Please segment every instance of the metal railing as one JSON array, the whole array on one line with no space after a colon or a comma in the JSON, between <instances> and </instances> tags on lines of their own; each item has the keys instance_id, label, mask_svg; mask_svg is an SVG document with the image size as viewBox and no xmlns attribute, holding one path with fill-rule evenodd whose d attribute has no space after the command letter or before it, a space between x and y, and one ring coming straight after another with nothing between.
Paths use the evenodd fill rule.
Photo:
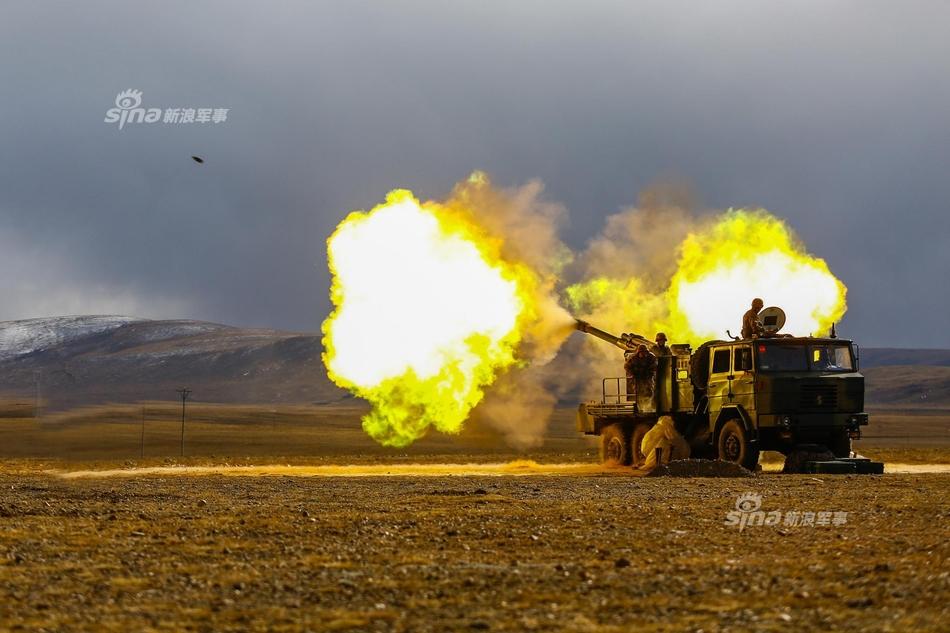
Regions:
<instances>
[{"instance_id":1,"label":"metal railing","mask_svg":"<svg viewBox=\"0 0 950 633\"><path fill-rule=\"evenodd\" d=\"M636 393L630 394L627 390L627 378L623 377L609 377L602 380L602 404L618 404L631 402L635 402L636 398ZM608 385L612 385L613 389L608 389Z\"/></svg>"},{"instance_id":2,"label":"metal railing","mask_svg":"<svg viewBox=\"0 0 950 633\"><path fill-rule=\"evenodd\" d=\"M602 382L602 401L594 405L598 414L607 416L614 415L629 415L637 412L636 393L629 393L627 389L628 382L626 377L614 377L612 378L604 378Z\"/></svg>"}]
</instances>

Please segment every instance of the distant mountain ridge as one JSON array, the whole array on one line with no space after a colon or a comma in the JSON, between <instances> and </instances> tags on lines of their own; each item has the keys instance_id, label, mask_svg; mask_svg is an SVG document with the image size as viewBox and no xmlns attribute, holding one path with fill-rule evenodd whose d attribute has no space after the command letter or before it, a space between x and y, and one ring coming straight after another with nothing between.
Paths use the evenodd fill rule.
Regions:
<instances>
[{"instance_id":1,"label":"distant mountain ridge","mask_svg":"<svg viewBox=\"0 0 950 633\"><path fill-rule=\"evenodd\" d=\"M942 349L910 349L888 348L859 348L860 361L861 367L877 367L901 365L908 366L913 365L950 366L950 350Z\"/></svg>"},{"instance_id":2,"label":"distant mountain ridge","mask_svg":"<svg viewBox=\"0 0 950 633\"><path fill-rule=\"evenodd\" d=\"M130 317L107 315L94 315L90 316L76 316L54 317L0 322L0 361L43 350L78 339L114 329L129 323L144 321Z\"/></svg>"},{"instance_id":3,"label":"distant mountain ridge","mask_svg":"<svg viewBox=\"0 0 950 633\"><path fill-rule=\"evenodd\" d=\"M328 379L321 359L322 345L318 334L247 328L193 320L151 320L115 315L83 315L0 322L0 398L24 400L41 399L45 406L55 408L95 403L174 399L175 389L186 386L194 390L194 399L209 402L257 403L333 403L352 398ZM867 379L868 403L939 407L950 405L950 350L861 349L861 368Z\"/></svg>"},{"instance_id":4,"label":"distant mountain ridge","mask_svg":"<svg viewBox=\"0 0 950 633\"><path fill-rule=\"evenodd\" d=\"M322 365L320 336L266 329L251 329L193 320L151 320L99 315L60 317L0 322L0 391L7 397L36 397L37 390L46 406L61 407L93 403L169 399L178 387L189 386L198 400L222 402L289 403L335 402L349 396L330 382Z\"/></svg>"}]
</instances>

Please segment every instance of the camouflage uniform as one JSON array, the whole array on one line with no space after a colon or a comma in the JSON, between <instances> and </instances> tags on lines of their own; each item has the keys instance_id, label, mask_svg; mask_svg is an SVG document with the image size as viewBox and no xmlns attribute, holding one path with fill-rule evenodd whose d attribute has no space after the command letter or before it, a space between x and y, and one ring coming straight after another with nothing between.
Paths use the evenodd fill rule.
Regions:
<instances>
[{"instance_id":1,"label":"camouflage uniform","mask_svg":"<svg viewBox=\"0 0 950 633\"><path fill-rule=\"evenodd\" d=\"M652 398L655 387L657 364L657 357L648 350L645 345L640 345L636 352L626 352L624 366L626 370L628 399L633 401L635 393L637 397Z\"/></svg>"},{"instance_id":2,"label":"camouflage uniform","mask_svg":"<svg viewBox=\"0 0 950 633\"><path fill-rule=\"evenodd\" d=\"M662 332L657 332L655 339L655 344L649 347L649 351L658 357L665 356L673 356L672 352L668 345L666 344L668 340L666 334Z\"/></svg>"},{"instance_id":3,"label":"camouflage uniform","mask_svg":"<svg viewBox=\"0 0 950 633\"><path fill-rule=\"evenodd\" d=\"M754 309L750 309L743 315L742 322L741 338L746 339L753 338L762 336L763 330L761 325L758 320L757 315Z\"/></svg>"}]
</instances>

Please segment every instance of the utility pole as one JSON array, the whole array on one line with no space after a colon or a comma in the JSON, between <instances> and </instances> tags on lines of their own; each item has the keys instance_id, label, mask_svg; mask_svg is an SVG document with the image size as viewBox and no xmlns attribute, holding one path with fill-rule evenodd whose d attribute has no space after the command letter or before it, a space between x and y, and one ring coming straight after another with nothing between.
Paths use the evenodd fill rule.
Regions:
<instances>
[{"instance_id":1,"label":"utility pole","mask_svg":"<svg viewBox=\"0 0 950 633\"><path fill-rule=\"evenodd\" d=\"M182 404L181 421L180 454L182 458L184 454L184 442L185 420L185 404L187 399L192 392L189 388L183 388L175 391L180 395Z\"/></svg>"},{"instance_id":2,"label":"utility pole","mask_svg":"<svg viewBox=\"0 0 950 633\"><path fill-rule=\"evenodd\" d=\"M40 421L41 385L41 377L42 375L40 370L34 370L34 406L33 411L34 423L38 424Z\"/></svg>"},{"instance_id":3,"label":"utility pole","mask_svg":"<svg viewBox=\"0 0 950 633\"><path fill-rule=\"evenodd\" d=\"M142 407L141 430L141 459L144 459L145 441L145 431L146 411L146 407L144 406Z\"/></svg>"}]
</instances>

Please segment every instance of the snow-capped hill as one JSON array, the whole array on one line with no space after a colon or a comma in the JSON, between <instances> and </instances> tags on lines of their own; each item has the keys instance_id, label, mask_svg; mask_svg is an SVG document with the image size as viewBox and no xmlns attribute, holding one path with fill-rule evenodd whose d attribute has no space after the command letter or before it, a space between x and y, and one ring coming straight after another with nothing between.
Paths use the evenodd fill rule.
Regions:
<instances>
[{"instance_id":1,"label":"snow-capped hill","mask_svg":"<svg viewBox=\"0 0 950 633\"><path fill-rule=\"evenodd\" d=\"M209 322L188 320L150 320L146 321L137 321L126 325L121 332L116 332L116 339L121 340L126 344L142 345L174 339L186 339L228 330L241 331L240 328Z\"/></svg>"},{"instance_id":2,"label":"snow-capped hill","mask_svg":"<svg viewBox=\"0 0 950 633\"><path fill-rule=\"evenodd\" d=\"M196 398L211 402L334 402L347 395L329 382L321 358L322 347L318 334L247 328L193 320L150 320L119 316L72 316L0 322L0 399L24 399L41 393L46 411L86 404L166 399L183 385L193 389Z\"/></svg>"},{"instance_id":3,"label":"snow-capped hill","mask_svg":"<svg viewBox=\"0 0 950 633\"><path fill-rule=\"evenodd\" d=\"M85 316L72 316L52 317L0 322L0 360L5 360L40 351L88 337L108 332L129 324L144 321L133 317L110 315L87 315Z\"/></svg>"}]
</instances>

